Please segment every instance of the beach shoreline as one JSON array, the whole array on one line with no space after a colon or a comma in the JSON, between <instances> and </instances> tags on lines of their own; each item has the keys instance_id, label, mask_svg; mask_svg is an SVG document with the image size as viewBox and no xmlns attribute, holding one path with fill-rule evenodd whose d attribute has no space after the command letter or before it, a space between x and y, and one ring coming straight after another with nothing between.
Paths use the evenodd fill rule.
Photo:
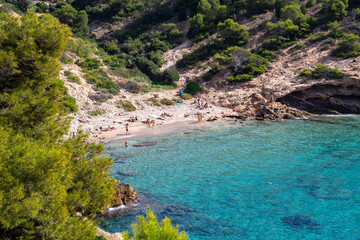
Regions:
<instances>
[{"instance_id":1,"label":"beach shoreline","mask_svg":"<svg viewBox=\"0 0 360 240\"><path fill-rule=\"evenodd\" d=\"M193 129L205 128L217 125L225 125L229 123L233 123L234 121L223 120L198 122L198 120L193 118L191 119L182 119L184 120L177 119L165 122L161 124L151 127L145 124L137 123L139 124L129 125L129 131L130 135L126 135L126 131L125 127L111 131L106 132L102 132L94 135L97 137L89 135L89 141L100 141L106 143L113 141L118 141L123 140L125 141L129 139L162 136L168 135L176 133ZM102 137L99 140L99 134Z\"/></svg>"}]
</instances>

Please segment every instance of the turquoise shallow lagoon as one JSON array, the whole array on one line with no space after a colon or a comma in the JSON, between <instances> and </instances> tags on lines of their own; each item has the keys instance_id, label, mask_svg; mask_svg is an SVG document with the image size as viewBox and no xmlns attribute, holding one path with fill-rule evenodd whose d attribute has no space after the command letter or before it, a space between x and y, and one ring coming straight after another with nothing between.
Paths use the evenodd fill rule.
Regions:
<instances>
[{"instance_id":1,"label":"turquoise shallow lagoon","mask_svg":"<svg viewBox=\"0 0 360 240\"><path fill-rule=\"evenodd\" d=\"M124 148L124 141L115 141L107 144L107 154L113 156L116 163L110 171L117 179L130 184L138 191L139 200L138 205L116 211L111 215L104 218L100 224L103 229L112 232L128 230L138 214L143 214L149 204L161 219L167 215L183 230L187 231L192 239L223 239L360 239L360 116L355 116L320 117L319 121L291 120L280 122L256 122L252 124L220 126L191 130L161 137L130 140L130 148ZM140 141L157 142L155 146L141 147L132 146Z\"/></svg>"}]
</instances>

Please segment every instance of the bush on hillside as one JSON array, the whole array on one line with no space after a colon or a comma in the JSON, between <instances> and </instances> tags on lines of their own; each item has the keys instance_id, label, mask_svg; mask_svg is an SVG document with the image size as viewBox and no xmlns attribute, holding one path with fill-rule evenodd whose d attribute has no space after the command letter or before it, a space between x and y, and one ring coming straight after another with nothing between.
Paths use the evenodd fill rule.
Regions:
<instances>
[{"instance_id":1,"label":"bush on hillside","mask_svg":"<svg viewBox=\"0 0 360 240\"><path fill-rule=\"evenodd\" d=\"M179 98L175 98L175 97L171 99L174 103L181 103L179 104L183 103L183 100Z\"/></svg>"},{"instance_id":2,"label":"bush on hillside","mask_svg":"<svg viewBox=\"0 0 360 240\"><path fill-rule=\"evenodd\" d=\"M245 8L249 14L256 14L265 12L265 11L274 9L275 1L276 0L245 0Z\"/></svg>"},{"instance_id":3,"label":"bush on hillside","mask_svg":"<svg viewBox=\"0 0 360 240\"><path fill-rule=\"evenodd\" d=\"M299 75L302 76L313 79L319 79L323 78L328 79L340 79L344 77L344 75L340 70L336 68L332 68L327 66L320 63L318 64L317 64L315 69L313 70L305 69L299 72Z\"/></svg>"},{"instance_id":4,"label":"bush on hillside","mask_svg":"<svg viewBox=\"0 0 360 240\"><path fill-rule=\"evenodd\" d=\"M15 6L23 12L26 13L26 11L30 8L33 3L33 0L6 0L4 1Z\"/></svg>"},{"instance_id":5,"label":"bush on hillside","mask_svg":"<svg viewBox=\"0 0 360 240\"><path fill-rule=\"evenodd\" d=\"M295 25L299 25L305 21L305 18L301 11L300 7L296 5L289 5L281 9L281 19L284 20L291 20Z\"/></svg>"},{"instance_id":6,"label":"bush on hillside","mask_svg":"<svg viewBox=\"0 0 360 240\"><path fill-rule=\"evenodd\" d=\"M57 8L52 14L56 17L63 23L69 25L72 29L74 33L81 35L86 35L89 33L88 22L88 16L85 10L78 11L70 5L64 5L60 7L62 8Z\"/></svg>"},{"instance_id":7,"label":"bush on hillside","mask_svg":"<svg viewBox=\"0 0 360 240\"><path fill-rule=\"evenodd\" d=\"M172 105L174 105L174 102L171 100L167 98L162 98L164 99L161 99L160 103L167 106Z\"/></svg>"},{"instance_id":8,"label":"bush on hillside","mask_svg":"<svg viewBox=\"0 0 360 240\"><path fill-rule=\"evenodd\" d=\"M64 75L66 76L68 81L71 82L78 83L76 84L81 84L81 81L79 77L75 75L70 71L64 71Z\"/></svg>"},{"instance_id":9,"label":"bush on hillside","mask_svg":"<svg viewBox=\"0 0 360 240\"><path fill-rule=\"evenodd\" d=\"M220 65L225 66L231 68L234 75L228 78L229 82L230 81L242 82L251 80L253 77L264 73L268 62L266 59L256 54L253 54L247 50L237 47L231 47L226 50L220 54L215 54L214 58Z\"/></svg>"},{"instance_id":10,"label":"bush on hillside","mask_svg":"<svg viewBox=\"0 0 360 240\"><path fill-rule=\"evenodd\" d=\"M333 54L338 57L340 57L347 58L360 56L360 44L359 42L360 38L358 35L350 34L343 39L344 40L339 41L338 46L333 50Z\"/></svg>"},{"instance_id":11,"label":"bush on hillside","mask_svg":"<svg viewBox=\"0 0 360 240\"><path fill-rule=\"evenodd\" d=\"M95 58L93 58L88 57L83 61L81 63L78 59L75 63L82 68L88 70L92 70L97 69L102 65L100 60L99 60Z\"/></svg>"},{"instance_id":12,"label":"bush on hillside","mask_svg":"<svg viewBox=\"0 0 360 240\"><path fill-rule=\"evenodd\" d=\"M118 108L121 108L125 110L125 111L129 111L130 112L135 111L137 110L135 106L128 100L120 100L118 103Z\"/></svg>"},{"instance_id":13,"label":"bush on hillside","mask_svg":"<svg viewBox=\"0 0 360 240\"><path fill-rule=\"evenodd\" d=\"M152 103L153 106L157 106L160 107L161 105L158 99L157 99L153 97L151 98L149 98L148 101Z\"/></svg>"},{"instance_id":14,"label":"bush on hillside","mask_svg":"<svg viewBox=\"0 0 360 240\"><path fill-rule=\"evenodd\" d=\"M232 19L228 19L223 22L224 23L220 22L217 27L219 35L224 39L225 43L232 45L243 45L247 43L249 39L249 34L245 28L236 22L235 23Z\"/></svg>"},{"instance_id":15,"label":"bush on hillside","mask_svg":"<svg viewBox=\"0 0 360 240\"><path fill-rule=\"evenodd\" d=\"M277 17L279 17L280 19L281 15L282 9L287 6L292 5L298 6L299 4L299 0L276 0L274 5Z\"/></svg>"},{"instance_id":16,"label":"bush on hillside","mask_svg":"<svg viewBox=\"0 0 360 240\"><path fill-rule=\"evenodd\" d=\"M191 82L188 82L185 89L184 90L185 93L189 93L189 94L193 95L204 90L202 86L197 82L189 81Z\"/></svg>"},{"instance_id":17,"label":"bush on hillside","mask_svg":"<svg viewBox=\"0 0 360 240\"><path fill-rule=\"evenodd\" d=\"M193 99L192 95L191 95L187 93L183 93L181 96L181 98L185 100L189 100Z\"/></svg>"},{"instance_id":18,"label":"bush on hillside","mask_svg":"<svg viewBox=\"0 0 360 240\"><path fill-rule=\"evenodd\" d=\"M167 83L168 84L173 84L178 81L180 80L180 76L178 72L174 70L170 70L168 69L163 72L163 82Z\"/></svg>"},{"instance_id":19,"label":"bush on hillside","mask_svg":"<svg viewBox=\"0 0 360 240\"><path fill-rule=\"evenodd\" d=\"M323 3L323 8L325 11L329 20L334 21L340 21L344 19L347 16L348 0L324 0Z\"/></svg>"}]
</instances>

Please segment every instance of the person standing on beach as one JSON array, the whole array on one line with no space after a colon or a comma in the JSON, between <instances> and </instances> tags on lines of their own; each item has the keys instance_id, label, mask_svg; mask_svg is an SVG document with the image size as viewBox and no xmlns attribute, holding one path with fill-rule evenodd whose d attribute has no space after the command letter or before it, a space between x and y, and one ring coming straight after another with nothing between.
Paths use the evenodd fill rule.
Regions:
<instances>
[{"instance_id":1,"label":"person standing on beach","mask_svg":"<svg viewBox=\"0 0 360 240\"><path fill-rule=\"evenodd\" d=\"M126 130L126 135L130 135L129 130L129 125L127 122L125 126Z\"/></svg>"}]
</instances>

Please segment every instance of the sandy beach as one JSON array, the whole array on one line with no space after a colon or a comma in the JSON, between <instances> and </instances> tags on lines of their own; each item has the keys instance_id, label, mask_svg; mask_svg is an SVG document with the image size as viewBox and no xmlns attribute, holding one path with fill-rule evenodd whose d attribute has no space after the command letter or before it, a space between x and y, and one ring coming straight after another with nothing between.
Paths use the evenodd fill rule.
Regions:
<instances>
[{"instance_id":1,"label":"sandy beach","mask_svg":"<svg viewBox=\"0 0 360 240\"><path fill-rule=\"evenodd\" d=\"M217 124L223 121L222 114L233 110L211 105L205 109L199 109L196 103L195 105L193 100L188 100L180 104L169 106L165 106L157 107L149 105L146 101L142 101L142 107L133 112L127 112L121 109L109 107L105 113L99 116L92 116L86 111L79 111L73 118L71 124L70 135L76 133L78 128L90 133L89 141L101 141L105 142L118 139L124 139L145 136L162 135L193 128L207 126L214 123L208 120L218 119L214 122ZM155 122L150 128L146 122L148 119ZM202 121L198 123L198 114L202 114ZM126 135L126 123L128 126L130 135ZM136 122L131 121L132 117L138 117Z\"/></svg>"}]
</instances>

